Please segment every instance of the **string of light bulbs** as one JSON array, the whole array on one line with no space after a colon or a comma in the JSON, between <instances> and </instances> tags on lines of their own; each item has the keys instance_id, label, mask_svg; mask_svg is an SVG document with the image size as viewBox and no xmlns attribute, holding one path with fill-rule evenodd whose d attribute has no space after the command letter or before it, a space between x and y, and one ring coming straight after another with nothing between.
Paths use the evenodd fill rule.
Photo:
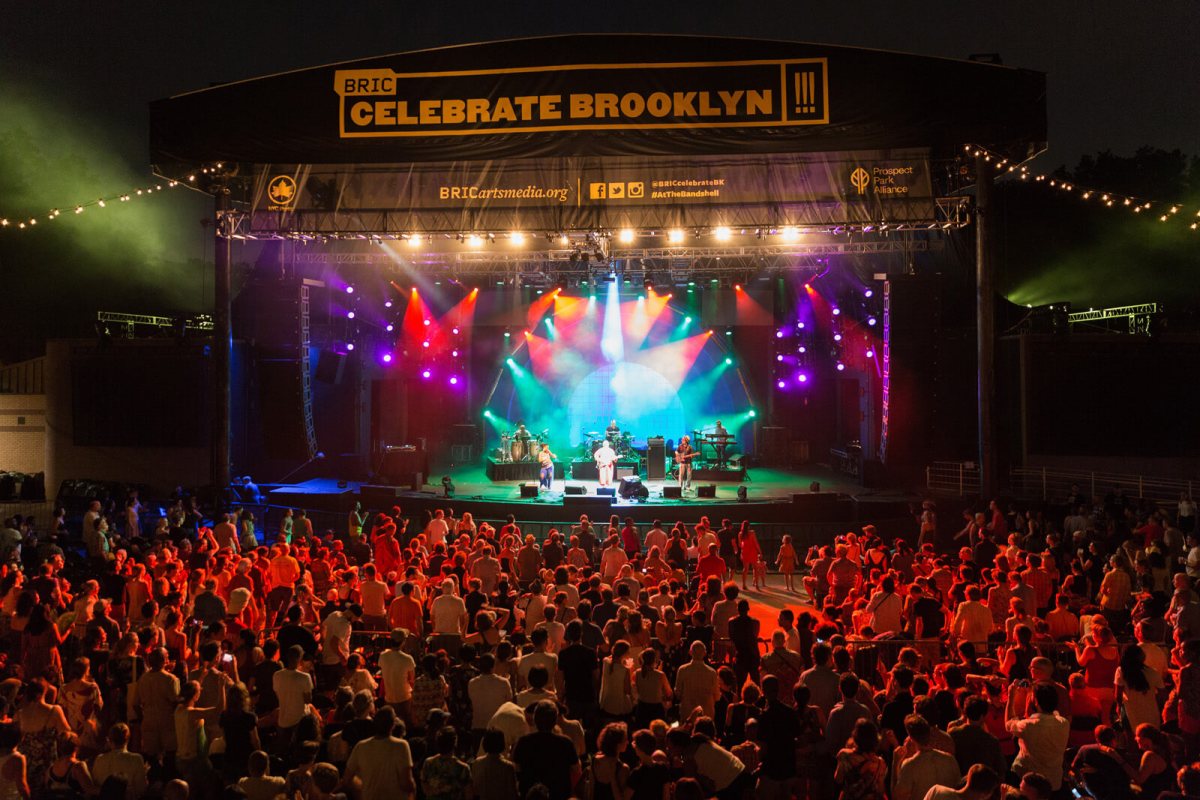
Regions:
<instances>
[{"instance_id":1,"label":"string of light bulbs","mask_svg":"<svg viewBox=\"0 0 1200 800\"><path fill-rule=\"evenodd\" d=\"M1010 175L1023 181L1043 184L1050 188L1079 197L1081 201L1090 202L1094 200L1103 207L1127 210L1133 214L1150 216L1157 213L1159 221L1165 223L1177 219L1192 219L1188 226L1192 231L1200 230L1200 209L1195 210L1194 218L1188 216L1192 209L1181 203L1172 203L1129 195L1123 193L1083 187L1071 181L1032 171L1023 163L1015 163L1009 158L978 145L966 144L963 150L972 156L983 156L985 163L989 163L1003 176Z\"/></svg>"},{"instance_id":2,"label":"string of light bulbs","mask_svg":"<svg viewBox=\"0 0 1200 800\"><path fill-rule=\"evenodd\" d=\"M160 178L160 182L132 188L128 191L66 206L52 208L44 214L16 217L0 216L0 230L13 231L32 231L42 221L51 222L61 216L64 210L79 215L92 208L103 209L110 205L131 202L134 198L153 194L181 186L199 191L195 184L199 175L214 173L224 165L219 163L212 167L204 167L198 172L176 179Z\"/></svg>"}]
</instances>

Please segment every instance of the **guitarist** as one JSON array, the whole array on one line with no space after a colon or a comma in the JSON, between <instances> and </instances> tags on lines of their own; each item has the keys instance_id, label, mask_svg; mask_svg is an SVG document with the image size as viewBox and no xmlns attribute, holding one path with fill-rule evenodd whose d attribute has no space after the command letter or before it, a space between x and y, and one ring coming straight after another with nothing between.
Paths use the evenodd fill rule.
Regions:
<instances>
[{"instance_id":1,"label":"guitarist","mask_svg":"<svg viewBox=\"0 0 1200 800\"><path fill-rule=\"evenodd\" d=\"M678 478L681 491L690 489L692 474L692 461L698 453L690 446L690 436L683 435L675 452L675 457L678 468Z\"/></svg>"}]
</instances>

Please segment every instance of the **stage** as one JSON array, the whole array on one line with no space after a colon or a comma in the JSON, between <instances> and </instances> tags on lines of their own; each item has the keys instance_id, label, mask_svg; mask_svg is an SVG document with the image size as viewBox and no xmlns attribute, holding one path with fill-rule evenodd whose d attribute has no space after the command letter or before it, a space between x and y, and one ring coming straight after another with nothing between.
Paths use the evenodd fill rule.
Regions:
<instances>
[{"instance_id":1,"label":"stage","mask_svg":"<svg viewBox=\"0 0 1200 800\"><path fill-rule=\"evenodd\" d=\"M344 526L340 518L359 500L368 512L400 506L404 515L414 519L424 511L452 508L457 516L469 510L476 520L501 524L509 513L521 521L525 530L541 536L551 527L577 521L582 513L601 520L614 513L644 526L658 518L668 525L681 521L694 524L703 515L716 522L726 517L736 521L748 520L757 526L764 541L773 541L788 532L798 546L827 541L833 535L856 529L867 522L886 527L886 535L909 535L913 523L908 507L919 500L919 495L892 490L865 489L824 465L793 471L761 467L745 470L743 481L731 483L693 482L691 490L678 497L670 497L674 481L641 481L649 496L644 500L597 495L598 482L555 479L549 491L537 491L536 481L487 479L488 464L452 466L432 474L420 491L410 487L318 477L295 484L265 487L272 510L295 506L326 513L330 526ZM446 497L441 481L448 476L454 487L453 497ZM699 487L712 486L712 497L700 497ZM746 487L746 501L738 501L738 489ZM522 496L522 487L537 493L532 496ZM568 487L579 494L567 494Z\"/></svg>"}]
</instances>

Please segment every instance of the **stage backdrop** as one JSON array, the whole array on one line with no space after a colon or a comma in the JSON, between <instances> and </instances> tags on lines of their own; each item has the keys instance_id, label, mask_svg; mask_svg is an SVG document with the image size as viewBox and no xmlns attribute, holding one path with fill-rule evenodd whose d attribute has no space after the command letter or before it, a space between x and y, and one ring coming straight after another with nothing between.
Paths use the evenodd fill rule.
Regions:
<instances>
[{"instance_id":1,"label":"stage backdrop","mask_svg":"<svg viewBox=\"0 0 1200 800\"><path fill-rule=\"evenodd\" d=\"M497 327L477 335L504 345L487 349L499 373L483 401L489 448L497 447L499 435L523 422L535 436L543 433L560 459L583 454L579 447L589 434L603 433L613 420L643 448L648 437L660 436L673 441L696 430L710 429L719 418L737 438L742 451L752 450L754 428L763 409L755 406L754 384L724 328L704 328L699 300L686 294L680 297L625 290L614 281L591 296L548 294L531 306L525 331L511 333L507 340Z\"/></svg>"}]
</instances>

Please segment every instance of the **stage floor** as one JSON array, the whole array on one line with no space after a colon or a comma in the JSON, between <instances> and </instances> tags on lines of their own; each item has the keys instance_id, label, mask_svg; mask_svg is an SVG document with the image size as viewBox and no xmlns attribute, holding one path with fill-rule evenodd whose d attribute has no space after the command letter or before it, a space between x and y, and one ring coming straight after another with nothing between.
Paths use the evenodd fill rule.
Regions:
<instances>
[{"instance_id":1,"label":"stage floor","mask_svg":"<svg viewBox=\"0 0 1200 800\"><path fill-rule=\"evenodd\" d=\"M920 496L895 489L866 489L826 465L813 465L797 470L751 468L742 482L694 482L691 490L679 498L663 497L663 487L678 484L668 481L643 482L650 495L645 501L596 495L596 481L569 481L584 488L585 495L565 495L566 481L555 480L550 491L542 491L535 497L521 497L521 486L528 481L489 481L483 464L466 465L435 467L423 486L399 486L350 481L340 484L336 477L318 477L292 485L266 486L272 508L301 507L344 515L358 499L367 510L380 510L399 502L407 515L451 506L458 512L471 511L477 519L500 520L510 513L527 523L560 524L584 514L606 516L610 513L632 517L639 525L660 518L694 522L701 515L751 520L757 524L790 526L787 532L800 536L799 522L808 526L799 541L823 541L829 532L849 530L856 521L894 521L897 528L910 526L912 505ZM443 476L450 477L455 487L454 499L446 500L441 483ZM696 491L698 485L715 485L715 497L699 498ZM737 502L738 487L747 488L747 502ZM819 495L812 494L813 483L820 483Z\"/></svg>"},{"instance_id":2,"label":"stage floor","mask_svg":"<svg viewBox=\"0 0 1200 800\"><path fill-rule=\"evenodd\" d=\"M749 502L772 501L790 501L793 494L810 492L813 482L820 484L820 491L854 495L884 493L891 499L899 499L905 495L894 491L865 489L848 477L818 465L802 470L785 470L759 467L747 470L743 481L737 482L693 481L690 491L684 493L683 500L689 504L726 504L736 501L739 486L746 486ZM431 475L428 489L440 492L441 475L449 475L453 480L458 498L530 503L562 501L567 484L582 485L586 496L596 496L597 481L555 479L550 490L540 492L538 498L521 498L520 487L528 481L490 481L483 465L460 465ZM663 497L663 486L678 486L677 481L643 481L651 495L640 504L678 504L681 500ZM715 498L697 498L696 488L701 485L715 486ZM617 497L613 505L628 502Z\"/></svg>"}]
</instances>

